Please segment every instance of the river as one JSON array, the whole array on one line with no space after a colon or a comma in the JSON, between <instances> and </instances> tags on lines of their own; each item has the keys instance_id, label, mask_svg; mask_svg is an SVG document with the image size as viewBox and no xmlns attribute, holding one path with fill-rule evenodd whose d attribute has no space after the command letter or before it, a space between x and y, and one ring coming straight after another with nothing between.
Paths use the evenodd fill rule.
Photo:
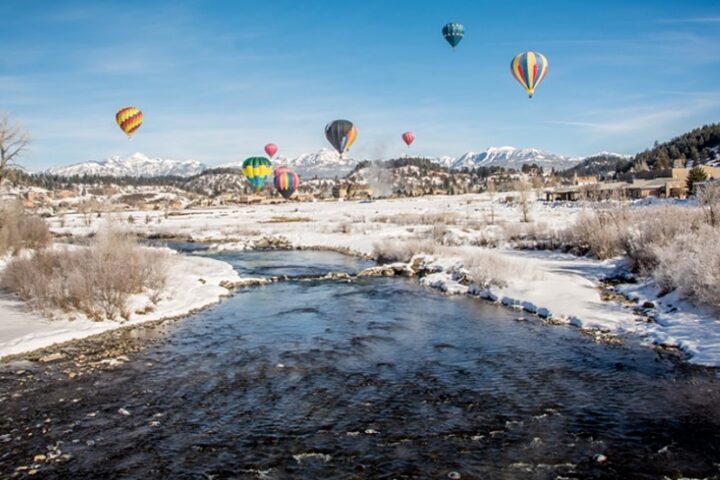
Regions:
<instances>
[{"instance_id":1,"label":"river","mask_svg":"<svg viewBox=\"0 0 720 480\"><path fill-rule=\"evenodd\" d=\"M34 378L23 382L16 363L0 369L0 467L3 478L26 475L35 455L50 451L67 456L59 462L40 462L38 478L218 479L421 478L499 479L720 477L720 381L716 371L691 366L629 340L622 345L599 344L570 327L549 326L534 318L518 320L518 312L473 299L443 297L401 278L365 278L351 281L286 281L240 290L219 305L166 326L159 340L132 354L124 365L71 379L61 374L64 364L24 365ZM328 252L242 252L215 254L248 276L311 275L334 271L357 272L368 262Z\"/></svg>"}]
</instances>

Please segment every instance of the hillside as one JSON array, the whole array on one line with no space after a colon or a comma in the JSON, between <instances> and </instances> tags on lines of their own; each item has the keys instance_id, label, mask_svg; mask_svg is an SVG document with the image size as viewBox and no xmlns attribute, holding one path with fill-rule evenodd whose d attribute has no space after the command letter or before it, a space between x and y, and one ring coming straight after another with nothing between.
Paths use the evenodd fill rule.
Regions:
<instances>
[{"instance_id":1,"label":"hillside","mask_svg":"<svg viewBox=\"0 0 720 480\"><path fill-rule=\"evenodd\" d=\"M697 163L708 163L720 161L720 124L710 124L693 130L661 144L656 143L653 147L636 155L633 161L634 169L639 170L662 170L672 167L676 160L685 162L690 161Z\"/></svg>"}]
</instances>

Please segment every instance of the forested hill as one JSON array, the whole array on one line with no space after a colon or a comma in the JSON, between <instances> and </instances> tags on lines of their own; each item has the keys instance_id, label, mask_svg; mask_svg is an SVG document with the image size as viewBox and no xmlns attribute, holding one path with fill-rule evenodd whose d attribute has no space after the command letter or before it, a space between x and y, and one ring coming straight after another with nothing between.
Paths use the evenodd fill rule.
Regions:
<instances>
[{"instance_id":1,"label":"forested hill","mask_svg":"<svg viewBox=\"0 0 720 480\"><path fill-rule=\"evenodd\" d=\"M636 155L633 162L635 170L660 170L671 168L675 160L691 160L697 163L706 163L720 159L720 124L711 124L693 130L662 144L657 143L651 148Z\"/></svg>"}]
</instances>

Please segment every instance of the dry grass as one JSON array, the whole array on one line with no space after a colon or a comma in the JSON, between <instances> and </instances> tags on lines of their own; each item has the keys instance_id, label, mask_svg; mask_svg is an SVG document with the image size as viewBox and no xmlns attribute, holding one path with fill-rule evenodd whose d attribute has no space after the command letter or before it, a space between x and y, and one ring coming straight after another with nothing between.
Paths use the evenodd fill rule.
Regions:
<instances>
[{"instance_id":1,"label":"dry grass","mask_svg":"<svg viewBox=\"0 0 720 480\"><path fill-rule=\"evenodd\" d=\"M308 217L300 217L278 216L273 216L269 220L261 221L257 222L261 224L284 223L310 222L314 221Z\"/></svg>"},{"instance_id":2,"label":"dry grass","mask_svg":"<svg viewBox=\"0 0 720 480\"><path fill-rule=\"evenodd\" d=\"M0 206L0 255L4 254L9 252L15 254L24 249L38 249L43 248L51 243L51 235L46 222L42 218L26 214L23 210L22 205L18 202L12 202L7 204Z\"/></svg>"},{"instance_id":3,"label":"dry grass","mask_svg":"<svg viewBox=\"0 0 720 480\"><path fill-rule=\"evenodd\" d=\"M154 299L164 286L167 270L167 257L164 253L141 247L126 235L110 229L97 235L89 247L81 249L43 250L30 257L16 258L7 265L2 278L2 287L14 292L34 308L45 311L79 311L96 320L128 318L127 303L130 295L144 293Z\"/></svg>"},{"instance_id":4,"label":"dry grass","mask_svg":"<svg viewBox=\"0 0 720 480\"><path fill-rule=\"evenodd\" d=\"M448 225L457 224L460 219L460 215L455 212L446 212L444 213L405 214L381 215L374 218L371 220L376 223L389 223L399 225L435 225L439 224Z\"/></svg>"}]
</instances>

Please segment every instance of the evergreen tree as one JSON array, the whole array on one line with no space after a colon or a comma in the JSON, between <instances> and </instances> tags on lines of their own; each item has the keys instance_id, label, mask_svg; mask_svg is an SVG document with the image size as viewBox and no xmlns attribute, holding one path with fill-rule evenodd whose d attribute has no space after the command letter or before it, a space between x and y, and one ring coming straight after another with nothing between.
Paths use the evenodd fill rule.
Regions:
<instances>
[{"instance_id":1,"label":"evergreen tree","mask_svg":"<svg viewBox=\"0 0 720 480\"><path fill-rule=\"evenodd\" d=\"M695 183L704 181L708 179L708 177L706 173L701 166L694 166L689 172L686 182L687 190L690 195L695 195Z\"/></svg>"}]
</instances>

